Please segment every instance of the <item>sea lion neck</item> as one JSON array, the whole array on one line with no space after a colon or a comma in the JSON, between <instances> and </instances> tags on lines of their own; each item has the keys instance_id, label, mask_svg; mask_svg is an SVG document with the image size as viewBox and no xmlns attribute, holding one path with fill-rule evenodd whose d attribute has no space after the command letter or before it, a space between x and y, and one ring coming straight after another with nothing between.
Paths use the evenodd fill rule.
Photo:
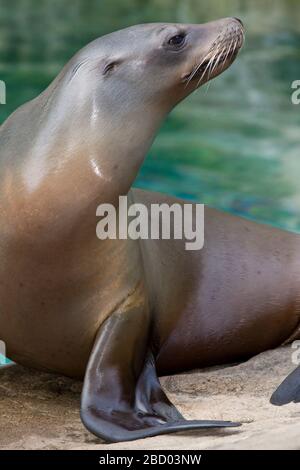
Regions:
<instances>
[{"instance_id":1,"label":"sea lion neck","mask_svg":"<svg viewBox=\"0 0 300 470\"><path fill-rule=\"evenodd\" d=\"M68 76L56 80L60 85L53 84L43 98L44 104L31 147L30 152L24 160L23 181L27 191L33 193L48 184L56 190L66 190L66 181L72 181L72 188L85 194L90 201L96 199L100 202L111 202L120 195L127 194L167 113L163 110L155 108L154 104L145 103L145 107L141 104L132 107L122 102L118 103L109 100L96 89L85 89L79 90L76 97L74 85L70 83L64 90L62 81L68 81ZM51 132L52 138L48 139Z\"/></svg>"},{"instance_id":2,"label":"sea lion neck","mask_svg":"<svg viewBox=\"0 0 300 470\"><path fill-rule=\"evenodd\" d=\"M109 114L108 109L98 106L92 95L87 101L84 96L75 102L69 97L67 91L61 93L62 83L61 79L58 87L52 86L36 100L30 102L20 109L17 115L7 121L1 131L1 141L8 144L12 134L16 140L10 145L5 145L1 156L7 163L1 172L1 205L0 210L8 231L15 230L35 234L45 230L53 235L51 239L58 237L62 240L75 230L79 237L95 237L96 211L99 204L104 203L118 204L118 196L127 194L150 147L162 119L152 120L150 126L145 126L145 119L135 110L121 109L117 115ZM15 153L15 148L23 148L22 157Z\"/></svg>"}]
</instances>

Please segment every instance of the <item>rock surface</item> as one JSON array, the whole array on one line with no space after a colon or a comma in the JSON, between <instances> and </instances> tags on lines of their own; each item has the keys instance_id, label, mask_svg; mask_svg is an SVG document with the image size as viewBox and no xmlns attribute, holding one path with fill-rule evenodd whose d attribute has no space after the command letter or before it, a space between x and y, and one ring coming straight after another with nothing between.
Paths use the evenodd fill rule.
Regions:
<instances>
[{"instance_id":1,"label":"rock surface","mask_svg":"<svg viewBox=\"0 0 300 470\"><path fill-rule=\"evenodd\" d=\"M292 404L282 407L275 407L269 404L269 398L273 390L294 367L291 360L292 349L288 346L261 354L242 364L200 370L161 379L162 384L170 397L186 417L197 419L219 419L239 421L243 423L242 427L228 430L195 431L155 437L133 442L114 444L106 444L86 431L80 422L79 413L81 383L62 377L30 370L17 365L0 370L0 449L95 449L99 450L128 449L280 449L300 449L300 404Z\"/></svg>"}]
</instances>

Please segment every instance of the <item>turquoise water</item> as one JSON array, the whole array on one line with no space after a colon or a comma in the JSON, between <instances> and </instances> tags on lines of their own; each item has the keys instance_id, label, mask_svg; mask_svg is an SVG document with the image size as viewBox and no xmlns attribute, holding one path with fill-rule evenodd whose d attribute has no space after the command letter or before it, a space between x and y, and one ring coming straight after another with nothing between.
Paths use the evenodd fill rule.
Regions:
<instances>
[{"instance_id":1,"label":"turquoise water","mask_svg":"<svg viewBox=\"0 0 300 470\"><path fill-rule=\"evenodd\" d=\"M0 354L0 367L6 364L12 363L11 362L11 361L3 356L4 355Z\"/></svg>"},{"instance_id":2,"label":"turquoise water","mask_svg":"<svg viewBox=\"0 0 300 470\"><path fill-rule=\"evenodd\" d=\"M151 0L98 1L74 0L33 1L2 0L0 6L0 78L8 83L7 106L0 106L0 122L22 103L32 98L44 89L74 52L94 38L108 32L131 24L152 21L203 22L225 16L240 16L246 24L247 40L244 49L235 64L222 76L213 81L207 93L202 89L182 103L167 120L137 178L136 185L144 188L161 191L206 203L219 208L292 230L300 231L300 186L298 182L300 176L299 141L300 106L291 105L291 82L300 78L300 2L292 0L217 0L201 1Z\"/></svg>"}]
</instances>

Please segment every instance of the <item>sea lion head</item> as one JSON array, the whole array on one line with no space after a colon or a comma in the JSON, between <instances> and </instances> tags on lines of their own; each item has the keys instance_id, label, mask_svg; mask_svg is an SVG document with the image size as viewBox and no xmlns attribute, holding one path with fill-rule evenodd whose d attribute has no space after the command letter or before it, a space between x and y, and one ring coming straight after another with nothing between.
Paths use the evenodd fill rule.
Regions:
<instances>
[{"instance_id":1,"label":"sea lion head","mask_svg":"<svg viewBox=\"0 0 300 470\"><path fill-rule=\"evenodd\" d=\"M201 85L223 72L234 60L243 42L244 35L242 22L234 18L227 18L204 24L177 24L157 23L137 25L100 37L89 44L75 55L46 91L43 104L40 108L43 114L43 120L38 114L37 125L37 133L44 133L46 137L35 138L34 142L47 141L47 148L43 147L43 156L48 152L48 161L55 161L61 167L78 156L80 160L86 158L90 163L90 167L103 185L118 187L119 194L128 190L163 120L173 107ZM55 137L49 142L48 135L55 129ZM34 172L29 165L30 176ZM61 158L57 160L58 148ZM36 151L40 154L40 144Z\"/></svg>"},{"instance_id":2,"label":"sea lion head","mask_svg":"<svg viewBox=\"0 0 300 470\"><path fill-rule=\"evenodd\" d=\"M131 110L150 107L157 105L166 112L195 89L220 74L231 65L243 43L244 34L242 22L235 18L227 18L204 24L171 24L167 23L145 24L135 26L111 33L92 42L75 57L75 63L71 73L71 81L84 80L89 84L89 90L98 92L97 101L115 111L122 112L129 108Z\"/></svg>"}]
</instances>

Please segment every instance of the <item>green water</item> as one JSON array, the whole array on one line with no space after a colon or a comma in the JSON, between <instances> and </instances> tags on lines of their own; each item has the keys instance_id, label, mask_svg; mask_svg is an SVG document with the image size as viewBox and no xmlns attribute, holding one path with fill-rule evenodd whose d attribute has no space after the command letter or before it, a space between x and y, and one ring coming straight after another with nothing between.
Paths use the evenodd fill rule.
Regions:
<instances>
[{"instance_id":1,"label":"green water","mask_svg":"<svg viewBox=\"0 0 300 470\"><path fill-rule=\"evenodd\" d=\"M0 107L0 123L22 103L32 98L44 89L74 52L93 39L107 32L136 23L153 21L203 22L225 16L238 16L244 20L247 32L246 44L236 63L223 75L212 82L208 92L202 89L181 104L167 120L138 176L136 185L200 201L216 207L289 229L300 231L300 155L300 106L291 105L291 82L300 78L300 2L291 0L208 0L188 0L184 1L168 0L102 0L53 0L45 1L23 0L0 0L0 78L7 82L7 105Z\"/></svg>"}]
</instances>

